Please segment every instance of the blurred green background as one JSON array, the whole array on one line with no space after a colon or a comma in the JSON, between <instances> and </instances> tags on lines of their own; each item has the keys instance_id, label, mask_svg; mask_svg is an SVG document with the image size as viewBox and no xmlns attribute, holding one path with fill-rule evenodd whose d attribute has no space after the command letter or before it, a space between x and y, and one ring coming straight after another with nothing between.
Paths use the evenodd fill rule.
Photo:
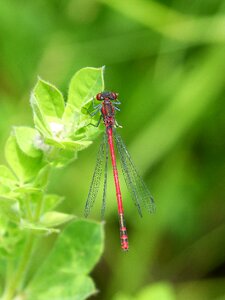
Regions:
<instances>
[{"instance_id":1,"label":"blurred green background","mask_svg":"<svg viewBox=\"0 0 225 300\"><path fill-rule=\"evenodd\" d=\"M225 299L225 117L225 2L221 0L162 0L158 1L138 0L79 0L25 1L1 0L0 8L0 163L4 163L4 143L13 125L32 125L32 116L29 104L29 96L38 76L54 84L63 91L65 99L70 78L79 68L88 66L99 67L106 64L105 80L107 89L119 92L122 104L117 119L124 129L119 129L140 172L151 189L157 205L157 213L153 216L146 215L140 219L123 183L125 211L130 240L130 253L122 253L119 244L116 203L111 174L109 180L106 219L106 241L104 255L92 275L100 292L92 299L110 299L117 300L140 299L168 300L179 299ZM96 140L91 147L79 154L79 158L70 166L54 172L49 190L67 196L61 210L73 212L82 218L84 205L93 173L99 140ZM90 217L100 220L100 197Z\"/></svg>"}]
</instances>

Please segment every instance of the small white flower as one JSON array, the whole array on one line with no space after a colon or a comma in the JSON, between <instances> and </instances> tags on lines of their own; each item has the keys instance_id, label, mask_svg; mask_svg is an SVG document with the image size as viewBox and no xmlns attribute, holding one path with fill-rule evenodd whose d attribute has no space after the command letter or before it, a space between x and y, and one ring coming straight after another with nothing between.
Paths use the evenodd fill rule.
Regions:
<instances>
[{"instance_id":1,"label":"small white flower","mask_svg":"<svg viewBox=\"0 0 225 300\"><path fill-rule=\"evenodd\" d=\"M53 137L58 138L64 138L65 136L65 134L64 125L59 123L54 122L50 122L49 124L51 131L53 135Z\"/></svg>"},{"instance_id":2,"label":"small white flower","mask_svg":"<svg viewBox=\"0 0 225 300\"><path fill-rule=\"evenodd\" d=\"M41 135L38 132L38 135L37 133L33 142L35 148L42 150L42 151L47 152L50 150L51 146L48 145L44 143L44 141Z\"/></svg>"}]
</instances>

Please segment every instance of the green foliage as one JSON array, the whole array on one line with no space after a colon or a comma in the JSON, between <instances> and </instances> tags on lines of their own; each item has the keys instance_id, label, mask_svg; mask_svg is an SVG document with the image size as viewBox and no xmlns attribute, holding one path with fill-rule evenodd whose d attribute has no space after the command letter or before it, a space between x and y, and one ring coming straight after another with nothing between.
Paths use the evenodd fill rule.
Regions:
<instances>
[{"instance_id":1,"label":"green foliage","mask_svg":"<svg viewBox=\"0 0 225 300\"><path fill-rule=\"evenodd\" d=\"M96 291L92 280L87 274L90 272L99 259L102 252L102 242L103 236L102 227L100 224L86 221L75 221L64 229L57 241L46 262L41 267L32 281L26 293L29 300L36 298L37 300L52 299L85 299Z\"/></svg>"},{"instance_id":2,"label":"green foliage","mask_svg":"<svg viewBox=\"0 0 225 300\"><path fill-rule=\"evenodd\" d=\"M69 89L68 100L64 109L64 102L62 94L52 85L40 79L38 81L32 93L30 101L33 111L33 115L35 126L40 135L36 135L34 144L36 148L44 151L46 158L55 165L61 167L76 158L77 152L82 150L89 146L92 142L93 136L97 135L96 131L86 125L90 123L90 118L87 111L83 110L83 107L93 100L93 95L104 89L103 74L103 68L84 68L75 74L71 81Z\"/></svg>"},{"instance_id":3,"label":"green foliage","mask_svg":"<svg viewBox=\"0 0 225 300\"><path fill-rule=\"evenodd\" d=\"M5 148L5 153L6 159L9 165L10 166L20 182L23 183L32 180L38 173L38 172L43 165L42 160L42 155L39 157L32 157L25 154L21 149L18 144L15 136L13 132L8 139Z\"/></svg>"},{"instance_id":4,"label":"green foliage","mask_svg":"<svg viewBox=\"0 0 225 300\"><path fill-rule=\"evenodd\" d=\"M43 116L47 118L51 117L53 118L60 119L62 116L64 112L64 100L61 92L55 87L49 83L41 79L39 79L33 91L33 96L36 100Z\"/></svg>"},{"instance_id":5,"label":"green foliage","mask_svg":"<svg viewBox=\"0 0 225 300\"><path fill-rule=\"evenodd\" d=\"M69 98L66 107L61 92L52 85L39 79L31 95L31 99L35 128L23 127L14 127L6 143L5 154L9 168L3 165L0 166L0 239L1 243L0 254L6 256L8 262L0 271L2 276L7 276L4 293L1 299L8 300L25 293L27 299L74 299L84 299L95 291L94 283L88 275L98 260L102 252L103 242L102 225L85 221L74 221L75 215L55 211L56 207L62 202L63 197L47 193L47 188L50 172L54 166L62 167L71 162L77 157L77 152L82 150L92 143L89 132L85 128L89 121L88 111L82 111L82 107L89 101L92 101L93 93L103 89L103 68L84 68L75 75L70 86ZM27 278L27 268L36 244L35 240L45 233L59 233L59 236L50 254L41 268L37 272L31 284L25 287L24 282ZM71 223L60 233L59 227L69 222ZM70 112L70 118L65 117L65 109ZM15 259L15 254L19 258L19 265ZM88 94L91 99L86 99ZM15 268L15 272L10 272Z\"/></svg>"},{"instance_id":6,"label":"green foliage","mask_svg":"<svg viewBox=\"0 0 225 300\"><path fill-rule=\"evenodd\" d=\"M4 190L9 191L10 191L10 188L13 188L15 186L16 182L16 178L12 172L9 168L3 165L0 165L0 190L2 195Z\"/></svg>"},{"instance_id":7,"label":"green foliage","mask_svg":"<svg viewBox=\"0 0 225 300\"><path fill-rule=\"evenodd\" d=\"M145 216L140 220L122 180L122 190L131 251L123 255L118 244L118 233L115 223L116 206L113 180L109 173L106 216L107 224L106 249L103 260L93 274L99 290L96 300L113 299L117 293L124 299L135 298L152 287L156 290L164 289L164 298L171 298L171 287L177 300L223 299L225 294L224 276L225 248L225 187L224 183L225 157L225 117L224 87L225 77L225 0L129 0L9 1L2 0L0 4L0 133L1 165L5 164L4 145L12 125L33 127L31 115L27 102L31 88L35 85L37 75L60 88L68 110L68 122L58 115L56 123L66 123L66 132L71 132L75 119L88 123L97 121L97 115L92 119L86 114L88 109L92 110L92 100L75 112L68 104L69 82L75 71L85 66L107 66L105 74L107 80L106 89L119 92L120 110L115 117L124 128L119 130L139 171L150 188L157 205L157 213L151 217ZM16 191L30 191L25 194L27 199L31 198L31 213L42 195L36 189L46 190L47 182L48 194L44 193L42 212L57 211L82 215L85 200L93 171L98 145L97 141L82 152L62 149L61 141L53 138L48 122L55 122L42 115L37 102L34 106L39 135L35 140L35 149L44 153L44 165L32 181L20 182L10 167L0 175L0 191L2 196L10 198L13 205ZM0 274L4 274L9 251L18 263L28 229L24 229L22 240L17 235L17 222L10 225L0 217L0 242L4 236L4 244L0 243L1 255ZM26 277L29 281L47 255L55 234L48 235L49 231L32 231L38 237L43 237L40 248L36 250ZM100 131L91 126L84 128L80 121L75 136L67 137L72 141L93 141ZM92 216L98 220L101 203L100 194ZM24 222L29 222L25 213L26 202L19 199ZM5 276L0 275L0 294L5 290ZM65 168L53 171L55 166ZM78 157L73 166L69 164ZM60 227L50 227L55 231Z\"/></svg>"}]
</instances>

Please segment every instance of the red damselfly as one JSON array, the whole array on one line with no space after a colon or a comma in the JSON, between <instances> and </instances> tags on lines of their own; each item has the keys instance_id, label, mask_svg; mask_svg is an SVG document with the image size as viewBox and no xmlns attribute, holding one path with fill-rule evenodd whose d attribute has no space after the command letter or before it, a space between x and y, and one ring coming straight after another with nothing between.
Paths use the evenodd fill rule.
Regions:
<instances>
[{"instance_id":1,"label":"red damselfly","mask_svg":"<svg viewBox=\"0 0 225 300\"><path fill-rule=\"evenodd\" d=\"M140 216L142 216L142 208L146 208L148 212L153 213L155 210L155 206L153 198L149 190L137 171L122 139L115 129L119 126L115 118L115 112L120 110L118 107L121 103L117 100L118 94L113 92L108 92L104 91L96 95L96 100L101 101L99 105L95 106L90 115L93 116L100 111L101 113L98 123L93 126L97 127L103 118L106 130L98 152L96 164L85 207L85 217L87 217L96 199L99 189L103 172L103 166L105 170L104 175L102 208L101 213L103 218L104 215L106 203L107 176L108 160L108 152L110 152L115 186L118 209L120 232L121 250L127 251L129 247L127 229L125 223L123 204L117 167L114 143L115 142L120 159L122 170L128 190L130 191L133 201L139 212Z\"/></svg>"}]
</instances>

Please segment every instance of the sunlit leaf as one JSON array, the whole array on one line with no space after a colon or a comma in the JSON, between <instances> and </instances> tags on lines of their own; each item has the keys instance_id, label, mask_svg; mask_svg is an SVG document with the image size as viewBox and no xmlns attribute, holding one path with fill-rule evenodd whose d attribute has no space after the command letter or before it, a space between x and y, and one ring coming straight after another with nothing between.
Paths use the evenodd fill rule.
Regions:
<instances>
[{"instance_id":1,"label":"sunlit leaf","mask_svg":"<svg viewBox=\"0 0 225 300\"><path fill-rule=\"evenodd\" d=\"M5 148L5 155L8 163L21 182L24 182L32 179L38 172L41 168L43 163L42 162L42 157L33 158L33 157L28 156L19 148L14 135L10 135L10 136L7 141Z\"/></svg>"},{"instance_id":2,"label":"sunlit leaf","mask_svg":"<svg viewBox=\"0 0 225 300\"><path fill-rule=\"evenodd\" d=\"M85 148L92 144L92 141L83 141L81 140L75 141L67 139L62 140L58 139L49 138L45 139L46 142L47 143L52 146L54 146L57 148L64 149L72 151L80 151L80 150Z\"/></svg>"},{"instance_id":3,"label":"sunlit leaf","mask_svg":"<svg viewBox=\"0 0 225 300\"><path fill-rule=\"evenodd\" d=\"M93 143L91 142L93 141L84 141L80 140L76 141L69 140L65 140L61 143L65 146L65 148L69 150L69 149L75 151L79 151L84 149Z\"/></svg>"},{"instance_id":4,"label":"sunlit leaf","mask_svg":"<svg viewBox=\"0 0 225 300\"><path fill-rule=\"evenodd\" d=\"M76 115L77 111L79 113L84 105L88 102L91 101L94 96L98 93L104 90L104 82L103 77L104 67L98 68L94 68L88 67L80 70L75 74L70 83L67 103L63 117L64 121L70 122L79 116L80 119L80 115Z\"/></svg>"},{"instance_id":5,"label":"sunlit leaf","mask_svg":"<svg viewBox=\"0 0 225 300\"><path fill-rule=\"evenodd\" d=\"M3 185L9 187L14 187L17 181L16 178L12 172L9 168L3 165L0 165L0 185Z\"/></svg>"},{"instance_id":6,"label":"sunlit leaf","mask_svg":"<svg viewBox=\"0 0 225 300\"><path fill-rule=\"evenodd\" d=\"M35 126L38 131L45 136L51 136L51 132L50 128L46 119L46 117L41 110L41 109L39 106L39 104L34 94L32 93L30 98L30 102L33 112L33 118Z\"/></svg>"},{"instance_id":7,"label":"sunlit leaf","mask_svg":"<svg viewBox=\"0 0 225 300\"><path fill-rule=\"evenodd\" d=\"M55 233L59 233L60 231L61 230L52 227L48 227L38 222L34 222L28 221L23 219L23 220L20 221L20 229L23 230L30 230L37 234L44 233L50 234Z\"/></svg>"},{"instance_id":8,"label":"sunlit leaf","mask_svg":"<svg viewBox=\"0 0 225 300\"><path fill-rule=\"evenodd\" d=\"M19 223L20 219L20 212L19 205L16 199L1 195L0 198L0 215L8 219L13 222L18 223Z\"/></svg>"},{"instance_id":9,"label":"sunlit leaf","mask_svg":"<svg viewBox=\"0 0 225 300\"><path fill-rule=\"evenodd\" d=\"M23 185L22 185L18 187L16 187L13 191L13 192L20 193L35 193L40 191L40 189L36 187L35 187L31 184L25 184Z\"/></svg>"},{"instance_id":10,"label":"sunlit leaf","mask_svg":"<svg viewBox=\"0 0 225 300\"><path fill-rule=\"evenodd\" d=\"M50 116L58 118L61 118L63 114L64 110L64 101L63 97L61 93L56 87L49 83L39 78L39 79L33 91L33 93L35 97L39 107L41 111L44 116Z\"/></svg>"},{"instance_id":11,"label":"sunlit leaf","mask_svg":"<svg viewBox=\"0 0 225 300\"><path fill-rule=\"evenodd\" d=\"M60 139L56 139L49 137L51 138L46 138L44 139L45 143L51 146L53 146L60 149L65 149L65 147Z\"/></svg>"},{"instance_id":12,"label":"sunlit leaf","mask_svg":"<svg viewBox=\"0 0 225 300\"><path fill-rule=\"evenodd\" d=\"M34 144L35 139L37 135L37 131L34 129L29 127L25 127L21 126L22 127L14 127L14 131L17 143L20 149L27 155L33 157L37 157L42 155L42 152L35 147Z\"/></svg>"},{"instance_id":13,"label":"sunlit leaf","mask_svg":"<svg viewBox=\"0 0 225 300\"><path fill-rule=\"evenodd\" d=\"M50 227L55 227L63 224L74 219L75 217L75 216L59 212L55 211L51 211L46 213L41 217L40 222L43 226Z\"/></svg>"}]
</instances>

